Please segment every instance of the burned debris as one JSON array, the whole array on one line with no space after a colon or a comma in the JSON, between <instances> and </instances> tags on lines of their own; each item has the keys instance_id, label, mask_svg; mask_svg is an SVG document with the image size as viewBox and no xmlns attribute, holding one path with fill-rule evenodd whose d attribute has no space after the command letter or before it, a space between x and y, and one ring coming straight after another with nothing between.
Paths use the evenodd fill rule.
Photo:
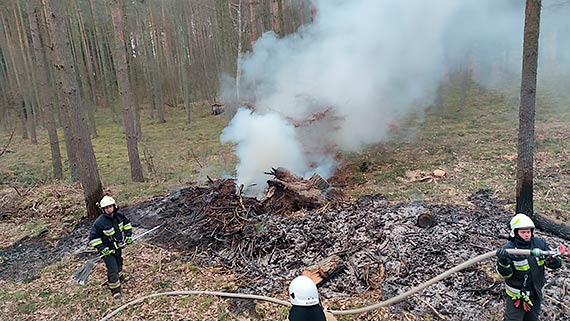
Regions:
<instances>
[{"instance_id":1,"label":"burned debris","mask_svg":"<svg viewBox=\"0 0 570 321\"><path fill-rule=\"evenodd\" d=\"M314 207L293 213L279 208L279 197L283 200L287 195L283 193L271 202L241 196L238 189L232 188L233 180L211 181L208 186L191 186L173 193L164 199L130 209L130 216L142 226L151 225L152 218L170 221L168 227L155 240L159 245L177 248L188 254L185 259L204 266L222 266L244 276L243 283L236 291L248 293L269 294L283 291L292 278L303 273L319 283L321 295L326 298L356 296L367 291L377 291L386 299L397 295L471 258L499 247L503 241L499 236L506 237L505 228L511 215L504 207L502 201L493 199L485 193L473 196L473 206L430 205L419 202L392 204L381 196L367 197L352 203L316 206L310 202ZM450 320L462 320L475 317L483 318L499 311L502 306L503 294L502 283L494 274L494 261L487 261L470 268L428 288L420 293L421 299L411 298L391 308L396 312L406 310L418 315L439 314ZM559 287L567 278L567 270L552 276L552 286L546 286L546 295L563 303L568 286ZM273 169L276 191L290 183L312 185L280 169ZM563 313L563 307L550 303L543 313ZM430 218L428 226L418 227L418 217L428 212ZM563 241L554 237L547 237L553 245ZM311 186L321 191L324 186L316 183Z\"/></svg>"},{"instance_id":2,"label":"burned debris","mask_svg":"<svg viewBox=\"0 0 570 321\"><path fill-rule=\"evenodd\" d=\"M308 179L303 179L296 176L284 168L275 168L270 172L265 173L273 176L274 178L267 181L269 187L265 195L264 206L270 209L275 214L291 213L303 209L313 209L322 207L327 201L327 197L330 187L329 183L318 174L314 174Z\"/></svg>"}]
</instances>

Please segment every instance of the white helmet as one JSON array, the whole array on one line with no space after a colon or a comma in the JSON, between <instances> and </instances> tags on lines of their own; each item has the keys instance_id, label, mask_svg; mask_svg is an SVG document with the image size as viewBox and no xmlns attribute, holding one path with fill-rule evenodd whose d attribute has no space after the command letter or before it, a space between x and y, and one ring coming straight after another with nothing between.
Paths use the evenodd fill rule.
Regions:
<instances>
[{"instance_id":1,"label":"white helmet","mask_svg":"<svg viewBox=\"0 0 570 321\"><path fill-rule=\"evenodd\" d=\"M535 226L531 218L530 219L527 215L520 213L518 214L517 214L511 219L510 224L511 231L510 234L511 237L515 237L515 230L518 229L523 229L530 228L534 230Z\"/></svg>"},{"instance_id":2,"label":"white helmet","mask_svg":"<svg viewBox=\"0 0 570 321\"><path fill-rule=\"evenodd\" d=\"M309 277L302 275L292 280L289 287L289 295L291 304L295 306L311 306L319 304L319 297L316 285Z\"/></svg>"},{"instance_id":3,"label":"white helmet","mask_svg":"<svg viewBox=\"0 0 570 321\"><path fill-rule=\"evenodd\" d=\"M100 202L99 205L101 208L104 208L111 205L115 205L116 208L116 203L114 199L112 197L108 196L104 196Z\"/></svg>"}]
</instances>

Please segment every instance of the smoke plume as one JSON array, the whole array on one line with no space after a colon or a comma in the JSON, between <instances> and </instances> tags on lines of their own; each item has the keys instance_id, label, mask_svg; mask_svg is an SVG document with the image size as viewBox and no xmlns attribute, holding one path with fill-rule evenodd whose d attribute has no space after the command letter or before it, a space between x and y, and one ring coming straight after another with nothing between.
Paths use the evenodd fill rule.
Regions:
<instances>
[{"instance_id":1,"label":"smoke plume","mask_svg":"<svg viewBox=\"0 0 570 321\"><path fill-rule=\"evenodd\" d=\"M412 110L429 106L437 88L448 72L456 66L470 60L477 60L480 81L491 84L501 77L494 76L497 63L515 74L520 73L524 16L524 1L464 0L411 0L405 1L383 0L320 0L312 2L319 11L314 21L301 27L296 33L279 39L270 31L256 41L253 51L245 55L240 63L243 71L240 90L242 98L254 103L255 111L240 110L222 134L222 143L235 143L239 161L237 168L238 183L245 184L250 194L260 195L266 185L267 176L262 173L281 165L302 177L317 172L327 178L336 167L334 155L339 151L357 151L369 145L385 140L392 125Z\"/></svg>"}]
</instances>

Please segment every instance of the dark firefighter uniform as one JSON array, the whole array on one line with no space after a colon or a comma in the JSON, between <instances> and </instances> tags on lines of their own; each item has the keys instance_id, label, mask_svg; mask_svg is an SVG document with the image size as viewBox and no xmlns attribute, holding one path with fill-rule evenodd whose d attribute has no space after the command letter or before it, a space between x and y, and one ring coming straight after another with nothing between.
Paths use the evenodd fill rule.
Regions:
<instances>
[{"instance_id":1,"label":"dark firefighter uniform","mask_svg":"<svg viewBox=\"0 0 570 321\"><path fill-rule=\"evenodd\" d=\"M497 271L506 281L505 287L507 298L504 321L528 321L537 320L540 312L541 303L543 299L542 289L545 284L545 266L554 269L561 268L561 262L560 258L541 258L508 254L505 259L497 261ZM529 241L525 241L517 236L510 239L508 243L503 246L504 249L529 249L538 248L542 250L549 250L547 242L540 238L533 236Z\"/></svg>"},{"instance_id":2,"label":"dark firefighter uniform","mask_svg":"<svg viewBox=\"0 0 570 321\"><path fill-rule=\"evenodd\" d=\"M103 259L107 268L107 276L108 286L113 296L120 295L121 289L121 281L125 280L122 274L123 260L121 250L125 243L125 239L132 237L132 225L125 215L119 210L115 208L112 216L105 214L101 214L95 221L90 230L89 241L90 245L96 248L100 253L104 255Z\"/></svg>"}]
</instances>

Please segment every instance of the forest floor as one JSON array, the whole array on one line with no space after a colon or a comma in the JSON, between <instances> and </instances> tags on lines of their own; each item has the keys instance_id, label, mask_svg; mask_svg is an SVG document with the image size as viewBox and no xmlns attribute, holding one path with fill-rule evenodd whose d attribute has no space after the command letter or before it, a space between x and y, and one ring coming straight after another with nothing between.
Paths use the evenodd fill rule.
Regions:
<instances>
[{"instance_id":1,"label":"forest floor","mask_svg":"<svg viewBox=\"0 0 570 321\"><path fill-rule=\"evenodd\" d=\"M133 222L137 234L165 221L166 227L125 250L125 268L130 277L123 290L127 301L152 293L181 290L206 290L263 294L287 300L286 283L306 267L336 253L347 266L320 287L324 303L332 309L345 309L365 306L392 297L476 255L494 250L505 241L508 220L513 213L517 110L507 98L472 85L465 96L457 96L458 88L446 87L444 105L402 120L390 141L358 153L340 155L343 163L330 182L347 196L320 209L277 216L259 206L257 200L244 198L245 210L234 197L219 192L214 185L205 183L205 176L224 178L235 163L230 147L219 144L218 135L226 120L208 115L206 106L195 106L192 126L181 123L174 109L167 124L145 123L146 142L144 162L149 183L128 184L128 165L112 158L124 149L119 123L101 127L94 144L106 191L116 196ZM117 307L104 286L105 268L97 264L85 287L78 286L71 276L90 256L84 252L89 221L83 218L82 193L78 185L49 181L48 145L32 147L15 143L2 160L0 176L0 288L0 319L33 320L98 320ZM388 309L339 319L346 320L445 320L498 320L503 302L501 282L493 272L494 260L488 260L453 276ZM554 108L569 105L562 97L557 105L551 97L537 104L535 207L538 212L566 222L570 221L570 110ZM288 309L277 305L207 297L183 296L151 299L127 309L113 320L284 320ZM546 320L567 320L570 313L570 273L567 267L549 274L543 313ZM435 226L425 229L415 226L415 216L425 212L435 217ZM552 244L569 242L538 231ZM431 175L436 168L446 171L444 178ZM225 205L204 208L204 203ZM173 137L173 129L181 133Z\"/></svg>"}]
</instances>

